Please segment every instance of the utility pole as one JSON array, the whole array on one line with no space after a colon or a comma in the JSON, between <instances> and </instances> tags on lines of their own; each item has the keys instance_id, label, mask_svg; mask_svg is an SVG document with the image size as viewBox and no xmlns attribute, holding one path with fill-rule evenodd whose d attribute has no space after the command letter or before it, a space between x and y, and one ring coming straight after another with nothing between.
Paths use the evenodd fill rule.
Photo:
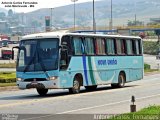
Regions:
<instances>
[{"instance_id":1,"label":"utility pole","mask_svg":"<svg viewBox=\"0 0 160 120\"><path fill-rule=\"evenodd\" d=\"M95 7L94 0L93 1L93 33L96 34L96 28L95 15Z\"/></svg>"},{"instance_id":2,"label":"utility pole","mask_svg":"<svg viewBox=\"0 0 160 120\"><path fill-rule=\"evenodd\" d=\"M137 18L136 11L137 13L136 7L137 9L137 5L136 0L134 4L135 10L135 27L137 24Z\"/></svg>"},{"instance_id":3,"label":"utility pole","mask_svg":"<svg viewBox=\"0 0 160 120\"><path fill-rule=\"evenodd\" d=\"M111 1L111 14L110 12L111 16L111 20L110 25L111 29L110 27L111 31L113 28L113 22L112 9L112 0Z\"/></svg>"},{"instance_id":4,"label":"utility pole","mask_svg":"<svg viewBox=\"0 0 160 120\"><path fill-rule=\"evenodd\" d=\"M50 8L51 9L51 13L50 17L51 15L50 20L50 27L51 25L50 29L52 30L52 10L55 8Z\"/></svg>"},{"instance_id":5,"label":"utility pole","mask_svg":"<svg viewBox=\"0 0 160 120\"><path fill-rule=\"evenodd\" d=\"M137 21L136 14L135 15L135 27L137 25Z\"/></svg>"},{"instance_id":6,"label":"utility pole","mask_svg":"<svg viewBox=\"0 0 160 120\"><path fill-rule=\"evenodd\" d=\"M75 13L76 9L75 11L75 2L79 1L77 0L72 0L70 1L74 2L74 32L75 30L75 23L76 25L75 16L76 16Z\"/></svg>"}]
</instances>

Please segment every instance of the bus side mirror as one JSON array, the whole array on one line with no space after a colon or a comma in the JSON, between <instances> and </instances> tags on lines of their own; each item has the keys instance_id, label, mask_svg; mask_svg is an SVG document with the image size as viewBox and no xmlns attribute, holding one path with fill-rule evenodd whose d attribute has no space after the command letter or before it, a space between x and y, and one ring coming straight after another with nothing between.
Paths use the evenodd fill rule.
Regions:
<instances>
[{"instance_id":1,"label":"bus side mirror","mask_svg":"<svg viewBox=\"0 0 160 120\"><path fill-rule=\"evenodd\" d=\"M15 49L20 49L20 47L18 46L16 46L12 48L12 60L14 60L14 49L17 48Z\"/></svg>"},{"instance_id":2,"label":"bus side mirror","mask_svg":"<svg viewBox=\"0 0 160 120\"><path fill-rule=\"evenodd\" d=\"M68 47L66 45L62 45L58 47L61 49L62 49L62 51L68 50Z\"/></svg>"},{"instance_id":3,"label":"bus side mirror","mask_svg":"<svg viewBox=\"0 0 160 120\"><path fill-rule=\"evenodd\" d=\"M14 60L14 50L12 50L12 60Z\"/></svg>"}]
</instances>

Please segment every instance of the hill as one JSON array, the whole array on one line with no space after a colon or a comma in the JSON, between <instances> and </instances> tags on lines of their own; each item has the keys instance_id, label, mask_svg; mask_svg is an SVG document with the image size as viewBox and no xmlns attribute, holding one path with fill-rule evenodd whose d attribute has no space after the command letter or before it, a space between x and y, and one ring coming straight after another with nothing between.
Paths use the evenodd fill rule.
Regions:
<instances>
[{"instance_id":1,"label":"hill","mask_svg":"<svg viewBox=\"0 0 160 120\"><path fill-rule=\"evenodd\" d=\"M160 5L160 1L158 0L113 0L113 24L116 25L126 25L129 20L134 20L135 15L136 13L137 19L137 20L144 21L144 23L148 22L150 18L155 17L159 17ZM56 27L68 27L73 25L73 19L74 21L73 12L73 5L74 4L55 8L52 11L52 25ZM107 26L109 25L110 17L110 0L102 0L100 1L95 1L95 13L96 25L101 26ZM92 2L88 2L84 3L76 4L76 25L81 26L91 26L92 24ZM43 8L45 9L40 9L35 11L24 14L25 17L24 22L27 26L31 26L35 25L44 27L45 16L51 16L51 9L47 8Z\"/></svg>"}]
</instances>

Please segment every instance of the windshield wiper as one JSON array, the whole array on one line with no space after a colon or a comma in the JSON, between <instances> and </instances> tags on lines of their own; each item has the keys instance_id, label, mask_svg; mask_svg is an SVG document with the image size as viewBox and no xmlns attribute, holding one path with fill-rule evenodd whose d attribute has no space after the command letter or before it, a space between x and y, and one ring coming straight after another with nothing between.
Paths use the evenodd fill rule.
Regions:
<instances>
[{"instance_id":1,"label":"windshield wiper","mask_svg":"<svg viewBox=\"0 0 160 120\"><path fill-rule=\"evenodd\" d=\"M38 58L39 64L40 62L41 67L47 78L51 78L50 77L48 73L42 60L39 56L39 52L37 51Z\"/></svg>"},{"instance_id":2,"label":"windshield wiper","mask_svg":"<svg viewBox=\"0 0 160 120\"><path fill-rule=\"evenodd\" d=\"M32 58L29 62L25 68L23 72L24 72L25 74L26 70L27 72L34 59L36 55L36 49Z\"/></svg>"}]
</instances>

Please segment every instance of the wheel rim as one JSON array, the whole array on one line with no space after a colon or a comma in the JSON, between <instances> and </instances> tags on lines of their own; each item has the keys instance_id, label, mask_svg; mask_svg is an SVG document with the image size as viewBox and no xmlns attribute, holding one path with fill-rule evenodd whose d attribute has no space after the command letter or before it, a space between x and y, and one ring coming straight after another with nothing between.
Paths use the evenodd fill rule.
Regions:
<instances>
[{"instance_id":1,"label":"wheel rim","mask_svg":"<svg viewBox=\"0 0 160 120\"><path fill-rule=\"evenodd\" d=\"M124 84L124 79L123 75L120 75L120 83L119 81L120 86L122 86L123 88Z\"/></svg>"},{"instance_id":2,"label":"wheel rim","mask_svg":"<svg viewBox=\"0 0 160 120\"><path fill-rule=\"evenodd\" d=\"M76 79L73 84L73 88L76 90L79 90L79 83Z\"/></svg>"}]
</instances>

